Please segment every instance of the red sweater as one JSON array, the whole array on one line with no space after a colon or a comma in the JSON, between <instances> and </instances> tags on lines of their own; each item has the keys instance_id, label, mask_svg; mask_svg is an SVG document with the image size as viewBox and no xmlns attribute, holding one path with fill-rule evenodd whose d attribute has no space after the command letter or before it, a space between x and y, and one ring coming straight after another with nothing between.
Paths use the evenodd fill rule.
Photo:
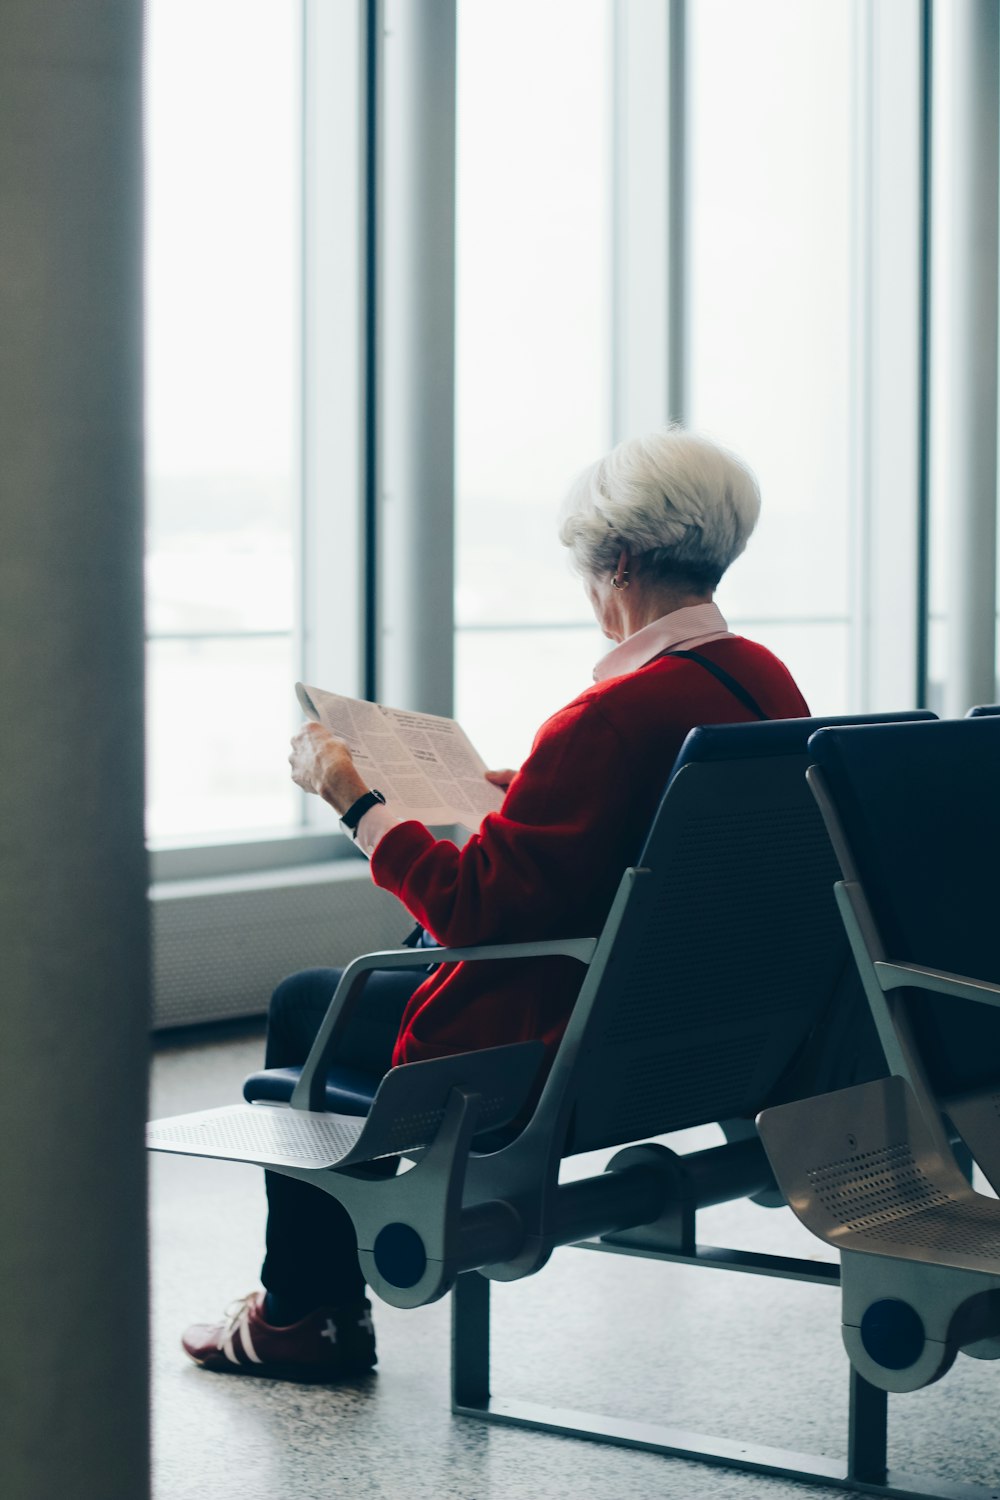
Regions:
<instances>
[{"instance_id":1,"label":"red sweater","mask_svg":"<svg viewBox=\"0 0 1000 1500\"><path fill-rule=\"evenodd\" d=\"M676 756L692 726L746 721L755 718L703 665L661 655L634 671L592 686L541 726L528 759L512 783L500 811L489 814L461 851L450 841L436 840L424 825L410 820L390 829L378 843L370 862L377 885L394 893L442 945L455 946L599 935L624 869L638 858ZM527 1039L542 1039L551 1058L565 1026L585 971L573 959L553 958L439 965L413 995L404 1014L393 1057L399 1063ZM805 716L809 710L787 669L768 650L741 637L713 641L697 649L737 679L772 719Z\"/></svg>"}]
</instances>

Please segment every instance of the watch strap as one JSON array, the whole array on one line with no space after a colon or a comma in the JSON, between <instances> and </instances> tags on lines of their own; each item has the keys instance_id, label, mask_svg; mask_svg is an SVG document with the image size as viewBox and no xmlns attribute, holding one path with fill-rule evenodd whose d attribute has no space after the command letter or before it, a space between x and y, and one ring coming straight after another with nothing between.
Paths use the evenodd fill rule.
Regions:
<instances>
[{"instance_id":1,"label":"watch strap","mask_svg":"<svg viewBox=\"0 0 1000 1500\"><path fill-rule=\"evenodd\" d=\"M340 819L341 827L356 839L358 825L361 819L372 807L385 804L386 798L379 790L373 789L362 794L345 812Z\"/></svg>"}]
</instances>

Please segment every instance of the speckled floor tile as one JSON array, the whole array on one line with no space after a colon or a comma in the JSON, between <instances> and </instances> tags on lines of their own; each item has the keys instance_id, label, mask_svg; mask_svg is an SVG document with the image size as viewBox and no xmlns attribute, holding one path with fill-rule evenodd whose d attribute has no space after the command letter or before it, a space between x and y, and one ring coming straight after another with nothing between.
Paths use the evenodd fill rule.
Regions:
<instances>
[{"instance_id":1,"label":"speckled floor tile","mask_svg":"<svg viewBox=\"0 0 1000 1500\"><path fill-rule=\"evenodd\" d=\"M499 1428L451 1417L448 1392L449 1302L411 1312L376 1304L380 1362L377 1375L341 1388L317 1388L207 1374L186 1362L177 1339L187 1322L214 1316L257 1283L265 1211L258 1171L237 1165L155 1155L151 1159L155 1500L518 1500L668 1500L718 1496L720 1500L826 1499L841 1492L528 1431ZM841 1452L846 1426L847 1364L839 1341L837 1293L830 1289L562 1249L539 1276L493 1288L493 1386L496 1394L659 1422L805 1451ZM963 1359L939 1386L890 1401L892 1464L989 1484L1000 1475L1000 1441L993 1426L1000 1372L989 1364ZM159 1050L154 1066L153 1110L167 1114L236 1100L243 1075L259 1065L261 1039L252 1035ZM702 1240L795 1255L816 1255L822 1248L786 1214L739 1203L708 1211L699 1222ZM601 1169L602 1159L569 1163L571 1176ZM680 1149L713 1143L714 1134L691 1132Z\"/></svg>"}]
</instances>

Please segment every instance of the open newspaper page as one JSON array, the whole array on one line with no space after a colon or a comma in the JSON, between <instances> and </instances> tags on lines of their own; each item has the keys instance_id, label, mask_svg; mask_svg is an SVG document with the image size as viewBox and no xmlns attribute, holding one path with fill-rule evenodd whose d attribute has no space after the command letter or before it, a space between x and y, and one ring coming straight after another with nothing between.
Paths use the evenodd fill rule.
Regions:
<instances>
[{"instance_id":1,"label":"open newspaper page","mask_svg":"<svg viewBox=\"0 0 1000 1500\"><path fill-rule=\"evenodd\" d=\"M500 808L505 794L485 779L486 765L456 721L435 715L394 709L370 702L348 698L298 683L295 690L303 710L347 743L361 776L383 793L394 814L433 825L459 824L475 832L486 813Z\"/></svg>"}]
</instances>

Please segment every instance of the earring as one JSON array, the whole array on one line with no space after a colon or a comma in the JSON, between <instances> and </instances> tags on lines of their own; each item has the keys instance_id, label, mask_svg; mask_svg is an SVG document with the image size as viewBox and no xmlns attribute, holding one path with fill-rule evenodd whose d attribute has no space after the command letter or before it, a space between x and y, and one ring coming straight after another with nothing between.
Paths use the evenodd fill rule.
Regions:
<instances>
[{"instance_id":1,"label":"earring","mask_svg":"<svg viewBox=\"0 0 1000 1500\"><path fill-rule=\"evenodd\" d=\"M622 590L627 589L630 585L629 574L629 570L625 569L622 574L622 580L620 583L617 577L613 576L611 580L611 586L618 590Z\"/></svg>"}]
</instances>

